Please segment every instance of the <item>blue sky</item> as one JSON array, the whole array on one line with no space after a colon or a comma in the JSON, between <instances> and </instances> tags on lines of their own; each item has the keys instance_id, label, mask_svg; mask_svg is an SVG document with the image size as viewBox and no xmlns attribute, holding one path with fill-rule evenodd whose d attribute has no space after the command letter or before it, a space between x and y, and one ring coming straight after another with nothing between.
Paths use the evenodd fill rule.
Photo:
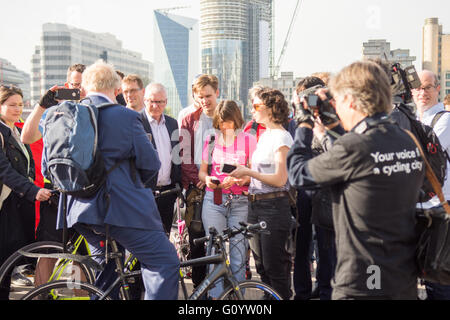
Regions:
<instances>
[{"instance_id":1,"label":"blue sky","mask_svg":"<svg viewBox=\"0 0 450 320\"><path fill-rule=\"evenodd\" d=\"M412 55L417 57L416 67L421 68L422 27L426 18L437 17L443 26L445 33L450 33L450 1L445 0L303 0L291 40L280 71L293 71L296 76L304 76L317 71L338 71L346 65L361 58L362 43L370 39L387 39L391 44L391 49L410 49ZM167 0L163 1L143 0L67 0L60 2L45 0L17 0L13 1L3 1L0 22L0 57L7 59L20 69L29 72L31 56L35 45L39 43L42 23L55 22L65 23L96 32L110 32L122 40L125 48L143 53L144 58L151 61L153 57L152 48L153 27L152 10L164 7L191 6L171 13L199 18L199 0ZM278 0L275 5L276 21L276 59L280 53L294 8L297 0Z\"/></svg>"}]
</instances>

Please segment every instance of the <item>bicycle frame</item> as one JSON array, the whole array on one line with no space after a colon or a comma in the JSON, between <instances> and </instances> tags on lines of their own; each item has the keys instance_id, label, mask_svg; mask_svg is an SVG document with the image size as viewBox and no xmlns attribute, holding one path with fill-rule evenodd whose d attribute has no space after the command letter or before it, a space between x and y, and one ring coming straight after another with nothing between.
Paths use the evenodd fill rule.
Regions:
<instances>
[{"instance_id":1,"label":"bicycle frame","mask_svg":"<svg viewBox=\"0 0 450 320\"><path fill-rule=\"evenodd\" d=\"M66 269L68 265L73 261L71 260L65 259L61 259L55 267L53 272L47 282L58 280ZM91 255L90 251L89 246L85 238L81 235L77 238L77 239L74 244L74 250L71 251L71 254L76 254L83 243L85 244L88 254L89 255Z\"/></svg>"},{"instance_id":2,"label":"bicycle frame","mask_svg":"<svg viewBox=\"0 0 450 320\"><path fill-rule=\"evenodd\" d=\"M204 295L214 286L216 281L222 278L230 282L232 286L237 293L238 297L242 299L243 298L242 294L239 289L239 283L232 273L230 266L230 263L226 255L226 252L222 250L220 254L203 258L192 260L180 264L180 266L191 266L209 264L215 264L216 266L206 279L204 279L200 285L196 288L192 294L187 300L197 300ZM185 287L183 278L181 279L183 291L186 299L187 295L187 291Z\"/></svg>"}]
</instances>

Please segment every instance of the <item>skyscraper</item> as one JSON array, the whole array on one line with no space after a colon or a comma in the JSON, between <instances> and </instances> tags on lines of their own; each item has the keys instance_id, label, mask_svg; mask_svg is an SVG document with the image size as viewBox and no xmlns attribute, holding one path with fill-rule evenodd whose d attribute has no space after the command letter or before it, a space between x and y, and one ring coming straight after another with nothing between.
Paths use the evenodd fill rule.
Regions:
<instances>
[{"instance_id":1,"label":"skyscraper","mask_svg":"<svg viewBox=\"0 0 450 320\"><path fill-rule=\"evenodd\" d=\"M176 117L181 109L188 106L191 101L192 89L191 85L195 76L201 72L200 67L199 40L199 25L197 20L172 14L158 10L154 10L154 81L162 84L166 87L168 96L168 106L172 115Z\"/></svg>"},{"instance_id":2,"label":"skyscraper","mask_svg":"<svg viewBox=\"0 0 450 320\"><path fill-rule=\"evenodd\" d=\"M32 96L32 101L39 101L41 95L47 90L55 84L60 85L66 83L67 70L70 65L78 63L89 65L102 58L115 66L115 68L126 74L137 74L146 79L150 77L150 63L142 59L142 54L122 48L122 42L112 35L107 33L95 33L88 31L71 27L64 24L48 23L43 25L42 35L40 43L36 48L32 58L32 82L31 86Z\"/></svg>"},{"instance_id":3,"label":"skyscraper","mask_svg":"<svg viewBox=\"0 0 450 320\"><path fill-rule=\"evenodd\" d=\"M438 18L429 18L425 20L425 24L423 27L423 53L422 68L428 70L432 71L437 74L441 85L441 101L448 94L450 94L450 34L444 34L442 26L439 22Z\"/></svg>"},{"instance_id":4,"label":"skyscraper","mask_svg":"<svg viewBox=\"0 0 450 320\"><path fill-rule=\"evenodd\" d=\"M261 78L269 75L270 64L272 57L272 0L229 0L225 1L215 0L201 0L201 21L200 25L201 33L202 67L202 72L216 75L220 82L220 99L235 100L243 105L247 105L248 91L252 84Z\"/></svg>"}]
</instances>

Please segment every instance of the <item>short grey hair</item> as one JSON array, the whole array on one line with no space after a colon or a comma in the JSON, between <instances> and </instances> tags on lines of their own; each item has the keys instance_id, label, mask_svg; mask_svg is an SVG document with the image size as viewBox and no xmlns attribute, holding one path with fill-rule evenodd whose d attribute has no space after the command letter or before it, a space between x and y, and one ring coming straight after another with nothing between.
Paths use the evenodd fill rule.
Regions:
<instances>
[{"instance_id":1,"label":"short grey hair","mask_svg":"<svg viewBox=\"0 0 450 320\"><path fill-rule=\"evenodd\" d=\"M113 65L106 63L102 60L100 60L88 67L87 67L82 76L82 87L87 91L99 92L113 90L120 88L121 84L121 78L117 73Z\"/></svg>"},{"instance_id":2,"label":"short grey hair","mask_svg":"<svg viewBox=\"0 0 450 320\"><path fill-rule=\"evenodd\" d=\"M147 96L151 93L156 93L163 92L167 98L167 91L163 84L157 83L152 83L148 85L145 90L145 97L149 97Z\"/></svg>"}]
</instances>

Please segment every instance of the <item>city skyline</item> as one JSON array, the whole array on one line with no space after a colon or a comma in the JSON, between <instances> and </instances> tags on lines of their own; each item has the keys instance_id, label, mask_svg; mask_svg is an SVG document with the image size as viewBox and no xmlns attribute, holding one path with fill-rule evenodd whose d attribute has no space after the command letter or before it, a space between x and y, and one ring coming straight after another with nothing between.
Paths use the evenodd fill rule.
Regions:
<instances>
[{"instance_id":1,"label":"city skyline","mask_svg":"<svg viewBox=\"0 0 450 320\"><path fill-rule=\"evenodd\" d=\"M443 26L444 33L448 33L450 28L450 17L442 14L450 8L450 2L442 0L432 0L427 2L399 0L390 3L380 0L357 1L353 0L304 0L301 4L300 12L294 26L294 31L280 71L293 71L296 76L304 76L317 71L326 71L337 72L346 65L361 58L362 43L371 39L385 39L391 43L392 49L402 48L411 50L411 55L417 57L415 64L421 70L422 52L422 27L426 18L437 17ZM125 48L142 53L144 59L153 62L153 27L152 14L154 9L160 9L161 5L146 1L129 0L126 6L121 6L124 2L96 0L69 0L63 3L56 3L46 0L37 2L28 0L13 1L2 4L8 14L3 17L0 30L0 38L4 44L0 56L8 60L20 70L30 73L31 67L31 59L35 43L39 42L42 25L48 22L64 23L94 32L109 32L122 41ZM282 48L296 0L275 1L275 62ZM163 7L192 6L172 12L175 14L200 19L199 0L184 1L166 0ZM103 13L102 17L98 18L99 12Z\"/></svg>"}]
</instances>

